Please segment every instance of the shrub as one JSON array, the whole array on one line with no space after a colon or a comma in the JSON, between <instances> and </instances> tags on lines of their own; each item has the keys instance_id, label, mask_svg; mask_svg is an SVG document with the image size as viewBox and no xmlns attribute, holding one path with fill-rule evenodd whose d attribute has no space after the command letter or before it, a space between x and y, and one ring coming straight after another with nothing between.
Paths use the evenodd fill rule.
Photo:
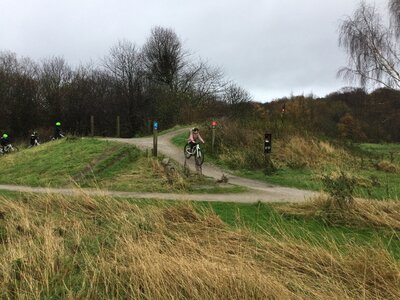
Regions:
<instances>
[{"instance_id":1,"label":"shrub","mask_svg":"<svg viewBox=\"0 0 400 300\"><path fill-rule=\"evenodd\" d=\"M353 202L353 196L354 190L357 184L356 178L350 175L343 172L344 171L338 171L340 172L335 172L329 175L323 175L321 179L323 184L324 191L330 195L331 199L335 201L336 205L337 203L341 209L349 207Z\"/></svg>"},{"instance_id":2,"label":"shrub","mask_svg":"<svg viewBox=\"0 0 400 300\"><path fill-rule=\"evenodd\" d=\"M375 165L376 169L382 171L389 173L397 173L399 171L397 166L390 162L385 160L384 160L382 161L381 161Z\"/></svg>"}]
</instances>

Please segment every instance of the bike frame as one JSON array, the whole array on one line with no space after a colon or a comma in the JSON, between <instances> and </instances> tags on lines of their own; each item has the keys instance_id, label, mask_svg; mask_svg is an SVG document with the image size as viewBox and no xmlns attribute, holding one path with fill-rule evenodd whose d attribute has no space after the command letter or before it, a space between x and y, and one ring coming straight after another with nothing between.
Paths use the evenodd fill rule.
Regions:
<instances>
[{"instance_id":1,"label":"bike frame","mask_svg":"<svg viewBox=\"0 0 400 300\"><path fill-rule=\"evenodd\" d=\"M2 154L9 153L11 149L12 151L13 147L11 144L7 144L9 145L4 146L4 150L3 152L3 148L2 146L0 151Z\"/></svg>"},{"instance_id":2,"label":"bike frame","mask_svg":"<svg viewBox=\"0 0 400 300\"><path fill-rule=\"evenodd\" d=\"M200 147L198 143L197 143L195 147L195 154L197 158L198 156L198 155Z\"/></svg>"}]
</instances>

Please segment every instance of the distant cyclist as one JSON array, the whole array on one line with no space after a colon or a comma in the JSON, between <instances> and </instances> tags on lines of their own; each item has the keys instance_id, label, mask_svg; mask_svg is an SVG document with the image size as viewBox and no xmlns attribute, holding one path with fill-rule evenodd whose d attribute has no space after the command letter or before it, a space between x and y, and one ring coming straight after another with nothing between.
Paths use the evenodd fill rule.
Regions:
<instances>
[{"instance_id":1,"label":"distant cyclist","mask_svg":"<svg viewBox=\"0 0 400 300\"><path fill-rule=\"evenodd\" d=\"M6 151L6 147L10 145L11 143L9 139L9 137L7 133L4 133L0 139L0 143L2 148L3 153L7 152Z\"/></svg>"},{"instance_id":2,"label":"distant cyclist","mask_svg":"<svg viewBox=\"0 0 400 300\"><path fill-rule=\"evenodd\" d=\"M191 148L191 151L192 153L194 148L198 142L198 140L202 142L203 144L205 143L201 136L199 132L199 129L195 127L190 130L190 134L188 138L188 144L189 144Z\"/></svg>"},{"instance_id":3,"label":"distant cyclist","mask_svg":"<svg viewBox=\"0 0 400 300\"><path fill-rule=\"evenodd\" d=\"M57 139L59 139L64 137L64 136L61 129L61 122L56 122L54 132L54 137L52 138Z\"/></svg>"},{"instance_id":4,"label":"distant cyclist","mask_svg":"<svg viewBox=\"0 0 400 300\"><path fill-rule=\"evenodd\" d=\"M40 145L39 141L39 137L37 132L35 131L34 130L30 137L30 147L32 147Z\"/></svg>"}]
</instances>

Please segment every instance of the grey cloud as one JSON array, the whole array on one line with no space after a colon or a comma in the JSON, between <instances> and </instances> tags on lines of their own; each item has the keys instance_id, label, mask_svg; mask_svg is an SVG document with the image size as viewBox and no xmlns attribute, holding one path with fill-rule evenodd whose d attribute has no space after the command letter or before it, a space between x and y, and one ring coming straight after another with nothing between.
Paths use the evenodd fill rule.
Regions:
<instances>
[{"instance_id":1,"label":"grey cloud","mask_svg":"<svg viewBox=\"0 0 400 300\"><path fill-rule=\"evenodd\" d=\"M246 0L212 0L198 1L178 0L118 1L94 0L79 1L75 0L23 0L17 1L5 0L0 3L0 49L13 51L20 55L29 56L35 59L56 55L62 56L72 64L98 59L106 55L110 47L121 39L127 39L140 45L144 43L153 26L158 25L173 28L184 42L185 47L194 52L194 58L199 56L224 70L227 77L235 81L250 92L256 100L266 101L278 96L289 96L291 92L313 91L321 94L330 92L348 84L336 78L336 70L347 62L344 55L337 45L337 28L339 19L351 14L358 1L340 0Z\"/></svg>"}]
</instances>

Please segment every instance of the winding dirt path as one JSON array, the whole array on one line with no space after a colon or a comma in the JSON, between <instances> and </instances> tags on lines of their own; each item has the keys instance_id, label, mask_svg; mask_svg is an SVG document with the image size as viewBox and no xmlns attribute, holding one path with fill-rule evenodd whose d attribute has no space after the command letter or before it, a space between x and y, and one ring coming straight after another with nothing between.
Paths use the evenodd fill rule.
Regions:
<instances>
[{"instance_id":1,"label":"winding dirt path","mask_svg":"<svg viewBox=\"0 0 400 300\"><path fill-rule=\"evenodd\" d=\"M216 179L220 179L224 173L228 177L229 183L246 187L251 190L245 193L207 194L190 194L168 193L144 192L128 192L101 190L96 189L62 188L53 188L35 187L16 185L0 184L0 190L4 190L17 192L40 193L48 194L55 193L69 195L78 195L82 193L93 196L107 196L131 198L146 199L179 200L204 201L234 202L251 203L259 201L264 202L298 202L303 201L316 195L318 193L297 189L278 186L255 180L247 179L230 174L210 164L204 163L202 167L202 171L203 175ZM185 161L183 150L172 144L171 139L175 136L190 129L184 128L162 135L158 136L158 149L160 153L178 162L183 164ZM153 137L147 137L145 138L122 139L120 138L107 138L107 140L131 144L135 145L144 150L153 148ZM193 159L187 160L187 165L192 171L196 170Z\"/></svg>"},{"instance_id":2,"label":"winding dirt path","mask_svg":"<svg viewBox=\"0 0 400 300\"><path fill-rule=\"evenodd\" d=\"M222 170L215 166L209 164L205 162L202 167L202 171L203 175L216 179L220 179L223 174L228 177L228 183L243 186L252 190L248 193L234 194L204 195L185 195L194 200L198 197L201 198L214 199L218 198L218 201L227 201L246 202L265 201L263 202L280 201L299 202L316 195L316 192L309 191L292 188L278 186L255 180L239 177ZM184 128L158 136L158 152L184 165L185 159L183 154L183 150L177 147L170 141L173 137L184 132L189 132L189 128ZM119 138L108 138L108 140L132 144L144 150L153 148L153 137L125 139ZM192 171L196 171L194 159L187 160L187 165Z\"/></svg>"}]
</instances>

